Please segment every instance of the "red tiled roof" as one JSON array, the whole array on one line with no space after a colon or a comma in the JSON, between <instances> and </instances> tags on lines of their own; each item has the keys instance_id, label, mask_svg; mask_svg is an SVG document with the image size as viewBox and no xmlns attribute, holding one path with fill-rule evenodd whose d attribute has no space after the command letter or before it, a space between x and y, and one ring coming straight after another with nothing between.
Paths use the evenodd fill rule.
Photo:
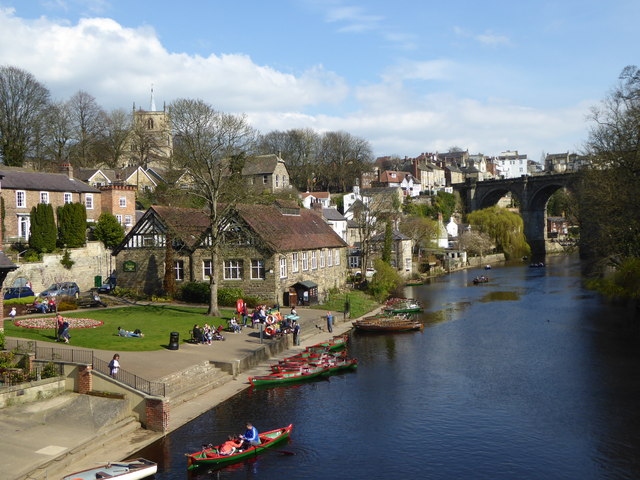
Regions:
<instances>
[{"instance_id":1,"label":"red tiled roof","mask_svg":"<svg viewBox=\"0 0 640 480\"><path fill-rule=\"evenodd\" d=\"M307 196L312 196L316 198L329 198L330 194L329 192L306 192L301 194L301 198L303 199L309 197Z\"/></svg>"}]
</instances>

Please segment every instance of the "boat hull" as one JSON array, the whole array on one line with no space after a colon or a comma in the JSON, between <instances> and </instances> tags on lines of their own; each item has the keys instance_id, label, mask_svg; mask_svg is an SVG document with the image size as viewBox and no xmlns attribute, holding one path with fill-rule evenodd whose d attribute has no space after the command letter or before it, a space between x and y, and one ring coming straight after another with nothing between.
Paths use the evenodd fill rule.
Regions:
<instances>
[{"instance_id":1,"label":"boat hull","mask_svg":"<svg viewBox=\"0 0 640 480\"><path fill-rule=\"evenodd\" d=\"M117 480L141 480L157 473L157 463L141 458L133 460L118 462L107 463L96 467L71 474L63 477L63 480L95 480L99 478L105 478Z\"/></svg>"},{"instance_id":2,"label":"boat hull","mask_svg":"<svg viewBox=\"0 0 640 480\"><path fill-rule=\"evenodd\" d=\"M244 451L230 455L218 455L216 452L217 447L206 449L196 453L187 455L188 470L197 468L201 466L223 466L237 463L256 456L260 454L265 450L279 444L288 438L293 427L293 423L288 426L280 429L269 431L259 435L262 443L258 446L252 447Z\"/></svg>"}]
</instances>

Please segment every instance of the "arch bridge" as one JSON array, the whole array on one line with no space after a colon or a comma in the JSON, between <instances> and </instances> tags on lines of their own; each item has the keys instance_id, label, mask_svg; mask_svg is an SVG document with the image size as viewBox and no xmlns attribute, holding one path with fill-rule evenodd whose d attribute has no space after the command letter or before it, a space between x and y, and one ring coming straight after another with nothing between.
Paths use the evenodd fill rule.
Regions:
<instances>
[{"instance_id":1,"label":"arch bridge","mask_svg":"<svg viewBox=\"0 0 640 480\"><path fill-rule=\"evenodd\" d=\"M546 255L546 207L550 196L559 189L565 187L572 190L577 177L575 173L565 173L561 174L548 174L498 180L477 181L469 180L465 183L453 185L454 189L459 192L464 201L468 213L477 210L493 206L508 193L512 194L513 198L517 200L520 206L520 211L524 224L524 233L531 248L533 261L540 261Z\"/></svg>"}]
</instances>

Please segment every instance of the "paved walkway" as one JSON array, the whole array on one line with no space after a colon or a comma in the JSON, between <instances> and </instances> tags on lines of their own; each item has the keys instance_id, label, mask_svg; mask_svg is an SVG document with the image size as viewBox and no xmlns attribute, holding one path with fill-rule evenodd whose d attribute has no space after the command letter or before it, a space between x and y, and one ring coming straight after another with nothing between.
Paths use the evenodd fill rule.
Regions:
<instances>
[{"instance_id":1,"label":"paved walkway","mask_svg":"<svg viewBox=\"0 0 640 480\"><path fill-rule=\"evenodd\" d=\"M69 462L70 452L103 436L100 424L85 416L92 406L81 404L83 412L78 412L79 397L87 397L74 394L67 394L47 401L0 409L0 469L3 478L14 479L44 480L60 474L55 465L48 466L46 471L36 471L37 467L48 463L55 458L65 456ZM216 341L209 345L180 344L179 350L161 350L150 352L129 352L95 351L96 357L108 360L116 353L120 353L122 368L148 380L156 381L205 361L226 362L244 358L261 348L259 333L257 329L246 328L239 334L225 333L226 341ZM235 379L171 410L170 429L176 429L239 392L249 387L248 376L267 373L270 361L243 373ZM71 453L71 465L64 470L71 472L92 467L96 461L122 460L163 435L145 430L138 430L130 435L97 445L90 459L86 457L75 459ZM345 322L342 312L334 312L334 332L329 334L326 329L325 311L300 307L297 312L300 316L302 345L292 350L297 350L322 341L349 330L351 326L350 319Z\"/></svg>"}]
</instances>

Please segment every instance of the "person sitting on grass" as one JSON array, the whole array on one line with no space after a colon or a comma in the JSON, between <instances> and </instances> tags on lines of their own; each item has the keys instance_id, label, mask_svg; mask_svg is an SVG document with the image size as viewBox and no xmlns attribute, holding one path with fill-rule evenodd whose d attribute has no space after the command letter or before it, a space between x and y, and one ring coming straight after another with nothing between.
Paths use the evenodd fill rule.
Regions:
<instances>
[{"instance_id":1,"label":"person sitting on grass","mask_svg":"<svg viewBox=\"0 0 640 480\"><path fill-rule=\"evenodd\" d=\"M124 337L142 337L144 336L141 331L137 329L133 332L128 331L119 326L118 329L118 335Z\"/></svg>"}]
</instances>

